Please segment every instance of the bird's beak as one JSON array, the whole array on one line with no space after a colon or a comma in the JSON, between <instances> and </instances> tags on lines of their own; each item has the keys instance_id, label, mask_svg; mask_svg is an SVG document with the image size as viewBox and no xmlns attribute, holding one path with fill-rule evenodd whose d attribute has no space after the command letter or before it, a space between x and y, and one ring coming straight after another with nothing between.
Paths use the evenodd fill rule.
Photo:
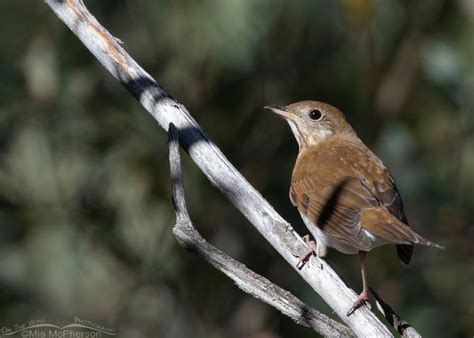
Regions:
<instances>
[{"instance_id":1,"label":"bird's beak","mask_svg":"<svg viewBox=\"0 0 474 338\"><path fill-rule=\"evenodd\" d=\"M292 113L285 110L286 107L278 105L268 105L263 108L281 116L286 119L291 119L292 121L295 117L296 116Z\"/></svg>"}]
</instances>

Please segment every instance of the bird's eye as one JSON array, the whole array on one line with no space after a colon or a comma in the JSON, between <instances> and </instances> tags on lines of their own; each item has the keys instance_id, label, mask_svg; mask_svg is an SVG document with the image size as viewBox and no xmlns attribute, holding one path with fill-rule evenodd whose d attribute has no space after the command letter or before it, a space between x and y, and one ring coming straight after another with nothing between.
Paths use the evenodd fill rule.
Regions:
<instances>
[{"instance_id":1,"label":"bird's eye","mask_svg":"<svg viewBox=\"0 0 474 338\"><path fill-rule=\"evenodd\" d=\"M322 115L321 111L316 109L317 110L313 110L309 112L308 116L313 120L319 120L322 116Z\"/></svg>"}]
</instances>

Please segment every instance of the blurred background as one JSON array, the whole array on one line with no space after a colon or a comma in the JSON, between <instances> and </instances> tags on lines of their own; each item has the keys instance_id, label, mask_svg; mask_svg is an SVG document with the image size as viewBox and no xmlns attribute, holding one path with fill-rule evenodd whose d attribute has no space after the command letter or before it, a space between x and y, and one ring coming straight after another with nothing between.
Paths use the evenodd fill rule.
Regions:
<instances>
[{"instance_id":1,"label":"blurred background","mask_svg":"<svg viewBox=\"0 0 474 338\"><path fill-rule=\"evenodd\" d=\"M411 225L420 233L445 246L445 250L417 247L410 267L400 265L393 246L376 249L368 258L369 281L397 311L427 337L466 337L474 335L474 0L382 1L185 0L87 1L90 10L112 34L123 41L125 48L174 98L183 103L235 166L302 235L308 233L287 197L291 173L298 147L286 122L261 109L265 104L286 104L305 99L325 100L341 109L363 140L386 162L397 182ZM313 331L300 327L269 306L239 291L229 279L177 244L171 232L175 219L171 203L166 134L127 91L108 73L42 1L1 1L0 6L0 215L0 327L9 326L38 317L59 325L70 324L75 316L117 329L120 337L314 337ZM221 249L330 316L332 312L245 219L214 189L190 160L184 155L185 185L191 217L204 237ZM331 251L327 260L355 291L362 289L357 258Z\"/></svg>"}]
</instances>

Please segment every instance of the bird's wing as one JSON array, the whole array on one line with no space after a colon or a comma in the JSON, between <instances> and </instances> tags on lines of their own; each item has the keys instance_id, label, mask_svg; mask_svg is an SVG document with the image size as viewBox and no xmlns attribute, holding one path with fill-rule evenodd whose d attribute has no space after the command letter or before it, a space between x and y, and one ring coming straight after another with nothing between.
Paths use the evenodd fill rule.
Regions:
<instances>
[{"instance_id":1,"label":"bird's wing","mask_svg":"<svg viewBox=\"0 0 474 338\"><path fill-rule=\"evenodd\" d=\"M368 175L373 179L372 183L374 195L378 198L380 205L379 207L362 211L361 218L361 227L372 234L381 238L389 242L397 244L397 252L399 257L403 263L408 264L413 253L413 244L419 244L437 247L441 247L418 234L410 228L403 210L403 204L394 180L388 170L383 165L380 160L371 154L375 160L376 168L372 170L372 175Z\"/></svg>"},{"instance_id":2,"label":"bird's wing","mask_svg":"<svg viewBox=\"0 0 474 338\"><path fill-rule=\"evenodd\" d=\"M388 172L381 162L367 149L357 147L330 145L326 147L320 147L315 151L307 151L297 163L293 175L290 197L301 213L327 234L361 250L369 250L373 245L373 234L384 241L399 244L421 243L426 244L423 238L415 233L392 213L389 207L402 216L401 200L390 175L384 177ZM390 184L385 182L391 182L391 188L387 188Z\"/></svg>"},{"instance_id":3,"label":"bird's wing","mask_svg":"<svg viewBox=\"0 0 474 338\"><path fill-rule=\"evenodd\" d=\"M307 152L297 163L294 170L290 194L291 201L306 218L330 236L361 250L370 250L372 243L370 239L361 227L360 220L361 211L379 206L379 201L362 179L351 174L351 170L347 168L346 157L340 149L328 148L328 152L321 148L316 152Z\"/></svg>"},{"instance_id":4,"label":"bird's wing","mask_svg":"<svg viewBox=\"0 0 474 338\"><path fill-rule=\"evenodd\" d=\"M393 243L411 245L416 244L420 244L442 248L440 246L432 242L415 232L408 226L396 218L384 207L378 207L371 209L365 210L361 212L361 221L363 229L367 230L372 234L389 242Z\"/></svg>"},{"instance_id":5,"label":"bird's wing","mask_svg":"<svg viewBox=\"0 0 474 338\"><path fill-rule=\"evenodd\" d=\"M391 214L406 224L406 217L403 210L403 204L400 195L393 179L391 175L388 170L384 170L384 171L375 177L373 182L374 188L374 193Z\"/></svg>"},{"instance_id":6,"label":"bird's wing","mask_svg":"<svg viewBox=\"0 0 474 338\"><path fill-rule=\"evenodd\" d=\"M292 195L297 205L299 211L309 220L325 233L349 245L356 247L360 250L369 250L371 247L371 242L366 233L362 230L360 221L361 211L370 208L378 206L378 200L367 191L361 181L353 177L344 177L337 185L322 187L308 177L293 185L292 188Z\"/></svg>"},{"instance_id":7,"label":"bird's wing","mask_svg":"<svg viewBox=\"0 0 474 338\"><path fill-rule=\"evenodd\" d=\"M405 225L409 226L406 216L403 209L403 203L393 178L388 170L384 170L376 179L374 183L375 193L378 198L388 211ZM397 245L397 253L401 261L405 264L409 264L414 250L414 244L407 244L405 245Z\"/></svg>"}]
</instances>

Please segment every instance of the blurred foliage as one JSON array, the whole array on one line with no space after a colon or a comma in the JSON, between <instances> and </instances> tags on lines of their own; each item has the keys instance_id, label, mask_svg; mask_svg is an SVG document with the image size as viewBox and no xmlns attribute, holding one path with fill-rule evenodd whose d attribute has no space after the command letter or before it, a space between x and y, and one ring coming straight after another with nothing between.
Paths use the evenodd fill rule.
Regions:
<instances>
[{"instance_id":1,"label":"blurred foliage","mask_svg":"<svg viewBox=\"0 0 474 338\"><path fill-rule=\"evenodd\" d=\"M114 34L137 61L172 95L187 106L214 141L257 189L303 234L307 232L287 196L289 180L298 147L286 123L261 109L266 104L286 104L304 99L324 100L342 109L363 140L383 158L397 180L411 225L419 232L446 246L444 251L418 247L410 267L401 267L393 247L378 248L368 257L369 278L380 294L423 334L429 337L473 336L474 328L474 189L474 2L470 0L446 1L346 0L340 1L226 0L174 1L168 0L86 1L93 14ZM122 337L314 337L312 331L300 327L270 307L240 292L231 281L176 244L171 231L175 219L170 199L166 135L132 97L103 68L42 1L1 1L0 109L0 326L12 325L35 317L66 325L76 316L116 328ZM231 205L209 183L189 159L185 159L185 182L191 215L200 232L214 244L273 281L331 315L331 311ZM357 259L331 251L327 260L356 291L361 287Z\"/></svg>"}]
</instances>

